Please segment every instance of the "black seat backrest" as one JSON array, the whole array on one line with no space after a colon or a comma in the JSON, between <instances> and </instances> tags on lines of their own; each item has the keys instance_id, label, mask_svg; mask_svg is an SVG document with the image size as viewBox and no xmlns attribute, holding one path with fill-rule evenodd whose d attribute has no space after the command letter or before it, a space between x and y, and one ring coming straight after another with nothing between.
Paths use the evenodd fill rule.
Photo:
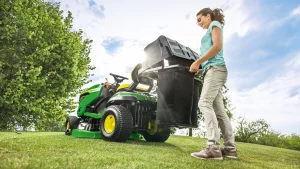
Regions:
<instances>
[{"instance_id":1,"label":"black seat backrest","mask_svg":"<svg viewBox=\"0 0 300 169\"><path fill-rule=\"evenodd\" d=\"M142 64L140 63L136 65L133 69L131 73L131 78L133 82L129 87L128 89L131 90L135 89L139 83L143 84L148 85L150 86L148 90L148 91L152 89L153 85L153 81L151 79L144 77L139 77L138 75L138 71L142 68Z\"/></svg>"},{"instance_id":2,"label":"black seat backrest","mask_svg":"<svg viewBox=\"0 0 300 169\"><path fill-rule=\"evenodd\" d=\"M140 63L136 65L133 69L131 73L131 79L135 82L139 82L138 73L139 70L142 66L142 64Z\"/></svg>"}]
</instances>

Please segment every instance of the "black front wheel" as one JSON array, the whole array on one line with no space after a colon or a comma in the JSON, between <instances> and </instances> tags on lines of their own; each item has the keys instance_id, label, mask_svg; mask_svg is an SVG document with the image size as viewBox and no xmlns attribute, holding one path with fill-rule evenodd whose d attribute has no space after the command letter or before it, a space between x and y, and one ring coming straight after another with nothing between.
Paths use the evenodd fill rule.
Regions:
<instances>
[{"instance_id":1,"label":"black front wheel","mask_svg":"<svg viewBox=\"0 0 300 169\"><path fill-rule=\"evenodd\" d=\"M133 118L129 110L126 108L122 106L118 105L112 105L107 108L102 117L100 123L101 132L104 140L108 141L121 142L127 141L129 137L133 130Z\"/></svg>"},{"instance_id":2,"label":"black front wheel","mask_svg":"<svg viewBox=\"0 0 300 169\"><path fill-rule=\"evenodd\" d=\"M70 135L72 134L72 130L75 129L77 129L79 124L80 120L78 117L74 116L71 116L67 117L65 124L65 133L66 135Z\"/></svg>"}]
</instances>

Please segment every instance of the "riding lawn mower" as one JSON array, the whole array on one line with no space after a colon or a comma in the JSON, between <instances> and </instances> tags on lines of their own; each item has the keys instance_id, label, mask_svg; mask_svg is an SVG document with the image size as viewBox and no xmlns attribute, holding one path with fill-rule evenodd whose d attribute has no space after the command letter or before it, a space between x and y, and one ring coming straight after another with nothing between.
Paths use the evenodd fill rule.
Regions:
<instances>
[{"instance_id":1,"label":"riding lawn mower","mask_svg":"<svg viewBox=\"0 0 300 169\"><path fill-rule=\"evenodd\" d=\"M65 125L65 134L81 138L101 138L106 141L123 142L129 139L140 139L144 138L146 141L157 142L164 142L170 137L170 127L197 127L197 104L199 96L199 86L200 80L194 74L189 72L189 67L193 62L199 58L198 54L189 48L182 45L176 41L164 36L160 36L155 40L144 48L146 55L146 60L142 63L137 64L131 72L132 84L123 84L121 83L129 78L114 74L110 74L114 79L113 83L106 82L92 86L80 94L77 112L77 116L71 116L67 117Z\"/></svg>"}]
</instances>

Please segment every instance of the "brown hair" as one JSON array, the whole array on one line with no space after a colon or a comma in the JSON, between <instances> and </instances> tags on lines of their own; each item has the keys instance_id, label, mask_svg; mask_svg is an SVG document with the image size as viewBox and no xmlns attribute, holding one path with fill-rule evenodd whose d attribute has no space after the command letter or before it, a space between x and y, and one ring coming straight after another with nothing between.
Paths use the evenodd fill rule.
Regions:
<instances>
[{"instance_id":1,"label":"brown hair","mask_svg":"<svg viewBox=\"0 0 300 169\"><path fill-rule=\"evenodd\" d=\"M200 14L204 16L207 16L207 14L210 14L212 21L216 21L215 20L220 22L222 25L223 26L225 25L225 21L224 17L225 17L223 14L223 10L218 8L213 9L213 10L209 8L204 8L198 12L196 16L200 15Z\"/></svg>"}]
</instances>

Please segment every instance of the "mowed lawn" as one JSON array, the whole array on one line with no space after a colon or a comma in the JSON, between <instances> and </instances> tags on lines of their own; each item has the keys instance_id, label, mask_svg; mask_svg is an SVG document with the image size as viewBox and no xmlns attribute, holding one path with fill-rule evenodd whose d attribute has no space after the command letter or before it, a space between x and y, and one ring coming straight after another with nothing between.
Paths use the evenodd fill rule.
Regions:
<instances>
[{"instance_id":1,"label":"mowed lawn","mask_svg":"<svg viewBox=\"0 0 300 169\"><path fill-rule=\"evenodd\" d=\"M35 168L41 169L46 168L58 168L62 169L69 168L81 168L85 169L94 168L100 169L104 168L115 169L133 168L140 169L146 168L153 169L158 168L165 169L176 168L180 169L205 168L237 168L241 169L256 168L300 168L300 151L291 150L266 146L243 143L237 143L239 160L225 159L223 161L211 160L202 160L191 157L189 153L202 149L205 145L205 139L196 138L181 136L172 136L164 143L153 143L142 140L131 140L125 143L106 142L100 139L90 139L74 138L70 136L66 136L61 132L25 132L20 134L4 132L0 132L0 169L13 168L26 168L30 169Z\"/></svg>"}]
</instances>

